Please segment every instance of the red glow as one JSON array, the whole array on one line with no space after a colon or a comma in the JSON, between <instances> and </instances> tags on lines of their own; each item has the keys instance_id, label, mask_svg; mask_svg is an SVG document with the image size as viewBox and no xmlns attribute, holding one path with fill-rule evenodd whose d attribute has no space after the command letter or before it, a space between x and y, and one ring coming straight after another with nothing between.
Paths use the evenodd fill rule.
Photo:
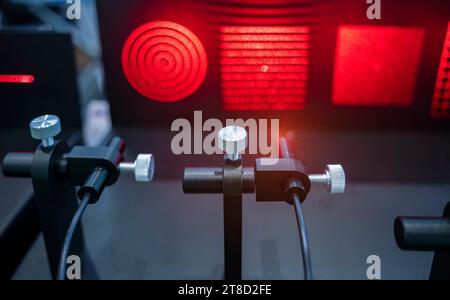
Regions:
<instances>
[{"instance_id":1,"label":"red glow","mask_svg":"<svg viewBox=\"0 0 450 300\"><path fill-rule=\"evenodd\" d=\"M431 110L431 114L433 118L450 118L450 86L449 82L450 74L450 21L448 24L447 32L443 47L442 54L439 67L434 91L433 96Z\"/></svg>"},{"instance_id":2,"label":"red glow","mask_svg":"<svg viewBox=\"0 0 450 300\"><path fill-rule=\"evenodd\" d=\"M270 26L276 30L279 28L285 28L285 26L301 26L305 24L312 24L324 19L329 19L328 6L327 1L293 0L234 0L216 1L190 1L195 10L200 12L202 16L208 23L239 27L248 26L254 27L259 26L265 27ZM305 27L301 27L303 31L309 30Z\"/></svg>"},{"instance_id":3,"label":"red glow","mask_svg":"<svg viewBox=\"0 0 450 300\"><path fill-rule=\"evenodd\" d=\"M126 41L122 53L122 65L125 76L129 82L137 92L150 99L166 102L178 101L194 93L202 83L206 75L207 67L207 56L202 44L195 34L185 27L177 23L166 21L155 21L143 25L132 32Z\"/></svg>"},{"instance_id":4,"label":"red glow","mask_svg":"<svg viewBox=\"0 0 450 300\"><path fill-rule=\"evenodd\" d=\"M250 34L248 33L255 34L305 34L309 33L309 27L299 26L292 27L288 26L229 26L225 26L221 28L221 32L225 34ZM290 42L296 41L297 40L291 39ZM247 38L246 36L241 38Z\"/></svg>"},{"instance_id":5,"label":"red glow","mask_svg":"<svg viewBox=\"0 0 450 300\"><path fill-rule=\"evenodd\" d=\"M33 75L15 74L0 74L0 83L11 83L28 84L33 83L35 79Z\"/></svg>"},{"instance_id":6,"label":"red glow","mask_svg":"<svg viewBox=\"0 0 450 300\"><path fill-rule=\"evenodd\" d=\"M422 29L387 26L339 26L338 31L335 59L332 99L334 105L381 106L408 106L412 104L414 97L414 92L421 54L424 34Z\"/></svg>"},{"instance_id":7,"label":"red glow","mask_svg":"<svg viewBox=\"0 0 450 300\"><path fill-rule=\"evenodd\" d=\"M223 26L221 30L221 69L222 93L225 110L275 110L300 109L304 107L306 94L306 82L308 78L309 48L309 28L300 26Z\"/></svg>"}]
</instances>

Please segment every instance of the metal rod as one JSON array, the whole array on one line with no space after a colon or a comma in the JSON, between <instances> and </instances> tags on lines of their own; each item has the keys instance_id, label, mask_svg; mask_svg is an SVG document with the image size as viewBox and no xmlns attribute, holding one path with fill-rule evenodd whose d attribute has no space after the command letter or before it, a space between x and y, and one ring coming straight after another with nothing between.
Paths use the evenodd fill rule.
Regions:
<instances>
[{"instance_id":1,"label":"metal rod","mask_svg":"<svg viewBox=\"0 0 450 300\"><path fill-rule=\"evenodd\" d=\"M183 192L189 194L193 193L198 194L219 194L223 193L223 168L216 167L214 168L186 168L184 172L183 181ZM243 193L254 193L255 189L254 169L249 167L245 168L242 168L242 189Z\"/></svg>"},{"instance_id":2,"label":"metal rod","mask_svg":"<svg viewBox=\"0 0 450 300\"><path fill-rule=\"evenodd\" d=\"M48 137L50 138L46 138L42 139L42 146L45 147L49 147L53 145L54 143L54 138L52 137Z\"/></svg>"},{"instance_id":3,"label":"metal rod","mask_svg":"<svg viewBox=\"0 0 450 300\"><path fill-rule=\"evenodd\" d=\"M327 184L328 180L326 174L312 174L308 175L309 179L310 179L311 183L326 184Z\"/></svg>"},{"instance_id":4,"label":"metal rod","mask_svg":"<svg viewBox=\"0 0 450 300\"><path fill-rule=\"evenodd\" d=\"M397 243L400 248L406 250L416 250L435 251L439 250L448 251L450 250L450 217L397 217L394 224L394 232Z\"/></svg>"},{"instance_id":5,"label":"metal rod","mask_svg":"<svg viewBox=\"0 0 450 300\"><path fill-rule=\"evenodd\" d=\"M19 152L10 152L4 157L2 165L3 174L8 177L31 177L31 167L33 159L33 153Z\"/></svg>"},{"instance_id":6,"label":"metal rod","mask_svg":"<svg viewBox=\"0 0 450 300\"><path fill-rule=\"evenodd\" d=\"M123 162L119 164L119 170L121 173L128 174L134 174L135 164L134 162L132 163L127 162Z\"/></svg>"},{"instance_id":7,"label":"metal rod","mask_svg":"<svg viewBox=\"0 0 450 300\"><path fill-rule=\"evenodd\" d=\"M285 137L281 137L279 142L280 144L280 151L282 155L283 158L294 158L294 157L293 153L291 153L289 148L289 144L286 138Z\"/></svg>"},{"instance_id":8,"label":"metal rod","mask_svg":"<svg viewBox=\"0 0 450 300\"><path fill-rule=\"evenodd\" d=\"M223 178L223 197L224 219L224 250L225 280L241 280L242 254L242 164L241 160L235 161L230 160L225 157L224 161Z\"/></svg>"}]
</instances>

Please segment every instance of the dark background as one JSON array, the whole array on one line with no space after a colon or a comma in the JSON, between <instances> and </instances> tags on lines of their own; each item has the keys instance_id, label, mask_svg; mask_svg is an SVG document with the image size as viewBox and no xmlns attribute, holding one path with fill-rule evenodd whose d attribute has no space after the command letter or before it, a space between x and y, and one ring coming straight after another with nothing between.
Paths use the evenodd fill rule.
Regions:
<instances>
[{"instance_id":1,"label":"dark background","mask_svg":"<svg viewBox=\"0 0 450 300\"><path fill-rule=\"evenodd\" d=\"M152 1L138 0L130 2L114 1L98 1L99 23L102 43L109 46L103 48L103 54L106 79L107 95L111 103L114 124L128 126L157 126L168 127L173 120L179 117L193 119L193 110L203 110L204 117L227 118L280 118L282 127L317 128L333 129L340 128L365 128L374 129L407 128L448 128L448 121L433 120L429 115L429 109L441 53L441 47L446 31L448 20L449 3L445 1L386 1L382 3L382 20L368 20L366 16L367 4L363 1L348 0L342 1L281 1L264 5L264 1L190 1L182 0ZM311 42L307 105L306 109L295 111L251 111L227 112L223 110L220 96L219 29L221 25L270 25L262 18L258 21L258 7L287 9L286 15L270 15L275 25L306 25L311 27ZM425 32L424 48L416 85L416 91L412 107L374 107L334 106L330 102L337 28L340 24L351 25L383 25L414 26L423 28ZM135 28L152 20L170 20L188 26L201 40L206 50L208 58L208 71L204 82L194 94L178 102L164 103L148 100L136 92L128 83L123 73L120 60L122 48L128 36ZM294 15L289 14L289 8L300 10L305 12ZM241 11L254 11L251 19ZM123 114L124 109L129 113ZM286 22L294 17L293 21Z\"/></svg>"},{"instance_id":2,"label":"dark background","mask_svg":"<svg viewBox=\"0 0 450 300\"><path fill-rule=\"evenodd\" d=\"M0 74L32 74L36 80L31 84L24 84L4 83L0 84L0 93L2 101L1 108L3 116L0 121L0 126L5 128L16 127L20 124L26 124L33 118L43 114L58 114L64 116L64 127L75 129L81 129L81 116L77 83L76 78L76 69L70 35L57 33L35 32L31 33L6 31L0 33Z\"/></svg>"}]
</instances>

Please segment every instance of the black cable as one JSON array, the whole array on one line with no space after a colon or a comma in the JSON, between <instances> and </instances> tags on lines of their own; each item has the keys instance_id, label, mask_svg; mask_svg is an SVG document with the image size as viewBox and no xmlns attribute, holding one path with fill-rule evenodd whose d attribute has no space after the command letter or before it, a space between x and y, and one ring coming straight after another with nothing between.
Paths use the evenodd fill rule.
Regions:
<instances>
[{"instance_id":1,"label":"black cable","mask_svg":"<svg viewBox=\"0 0 450 300\"><path fill-rule=\"evenodd\" d=\"M69 226L66 233L62 249L61 250L57 278L59 280L65 280L66 276L66 262L72 239L74 233L80 220L82 215L90 200L91 196L90 194L85 194L73 217Z\"/></svg>"},{"instance_id":2,"label":"black cable","mask_svg":"<svg viewBox=\"0 0 450 300\"><path fill-rule=\"evenodd\" d=\"M291 194L295 208L296 216L298 227L300 240L302 251L302 255L304 276L305 280L311 280L313 279L311 258L309 244L308 236L307 235L306 224L303 212L299 195L295 193ZM283 137L279 140L282 157L287 158L293 158L294 154L290 152L288 138Z\"/></svg>"},{"instance_id":3,"label":"black cable","mask_svg":"<svg viewBox=\"0 0 450 300\"><path fill-rule=\"evenodd\" d=\"M298 195L295 192L292 196L295 208L296 215L302 251L303 268L305 280L313 280L312 268L311 257L310 253L309 242L307 234L306 225L300 199Z\"/></svg>"}]
</instances>

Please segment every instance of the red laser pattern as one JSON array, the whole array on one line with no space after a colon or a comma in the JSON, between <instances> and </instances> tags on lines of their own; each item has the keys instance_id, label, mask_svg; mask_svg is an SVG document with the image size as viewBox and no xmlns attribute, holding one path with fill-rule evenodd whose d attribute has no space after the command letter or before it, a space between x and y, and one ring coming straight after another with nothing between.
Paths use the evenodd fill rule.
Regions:
<instances>
[{"instance_id":1,"label":"red laser pattern","mask_svg":"<svg viewBox=\"0 0 450 300\"><path fill-rule=\"evenodd\" d=\"M408 106L412 105L422 49L424 33L423 29L393 26L371 26L345 25L338 28L335 58L332 98L333 104L338 105L373 106Z\"/></svg>"},{"instance_id":2,"label":"red laser pattern","mask_svg":"<svg viewBox=\"0 0 450 300\"><path fill-rule=\"evenodd\" d=\"M17 74L0 74L0 83L11 83L28 84L33 83L35 79L33 75Z\"/></svg>"},{"instance_id":3,"label":"red laser pattern","mask_svg":"<svg viewBox=\"0 0 450 300\"><path fill-rule=\"evenodd\" d=\"M178 101L192 94L200 87L206 75L207 69L207 55L201 42L195 34L182 25L168 21L154 21L143 25L132 32L126 41L122 51L122 68L127 79L133 88L142 95L149 99L166 102Z\"/></svg>"},{"instance_id":4,"label":"red laser pattern","mask_svg":"<svg viewBox=\"0 0 450 300\"><path fill-rule=\"evenodd\" d=\"M221 78L223 102L225 110L278 110L301 109L305 107L306 87L306 82L308 78L309 48L309 27L301 26L222 26L221 31Z\"/></svg>"},{"instance_id":5,"label":"red laser pattern","mask_svg":"<svg viewBox=\"0 0 450 300\"><path fill-rule=\"evenodd\" d=\"M447 32L443 47L439 68L432 100L431 111L431 116L434 118L450 118L450 86L449 82L450 74L450 21L448 24Z\"/></svg>"}]
</instances>

